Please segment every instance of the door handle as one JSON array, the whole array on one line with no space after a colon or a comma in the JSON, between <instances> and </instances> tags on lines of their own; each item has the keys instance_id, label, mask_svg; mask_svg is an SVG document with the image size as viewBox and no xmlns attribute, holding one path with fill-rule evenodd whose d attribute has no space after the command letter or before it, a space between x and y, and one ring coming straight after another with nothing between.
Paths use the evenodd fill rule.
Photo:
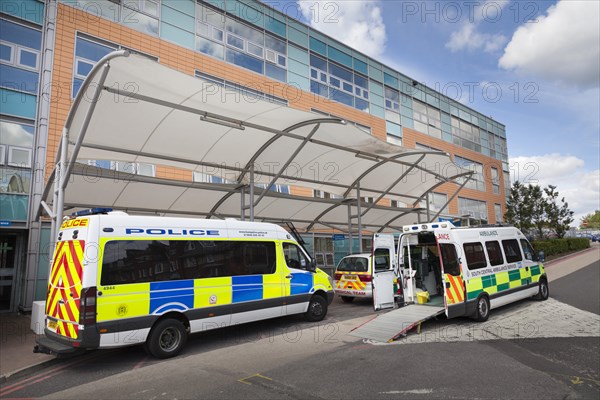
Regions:
<instances>
[{"instance_id":1,"label":"door handle","mask_svg":"<svg viewBox=\"0 0 600 400\"><path fill-rule=\"evenodd\" d=\"M294 278L292 277L294 276L290 274L290 275L285 276L285 278L290 279Z\"/></svg>"}]
</instances>

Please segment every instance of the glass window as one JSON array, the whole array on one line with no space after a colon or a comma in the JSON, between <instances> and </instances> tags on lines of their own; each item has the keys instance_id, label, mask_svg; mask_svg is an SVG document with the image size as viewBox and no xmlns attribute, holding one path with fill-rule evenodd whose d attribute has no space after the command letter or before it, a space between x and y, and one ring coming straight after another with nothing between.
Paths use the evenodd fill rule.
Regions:
<instances>
[{"instance_id":1,"label":"glass window","mask_svg":"<svg viewBox=\"0 0 600 400\"><path fill-rule=\"evenodd\" d=\"M265 35L265 47L272 50L284 55L287 55L287 50L285 42L284 42L269 35Z\"/></svg>"},{"instance_id":2,"label":"glass window","mask_svg":"<svg viewBox=\"0 0 600 400\"><path fill-rule=\"evenodd\" d=\"M356 98L354 99L355 103L355 108L362 111L369 113L369 102L365 100L359 98Z\"/></svg>"},{"instance_id":3,"label":"glass window","mask_svg":"<svg viewBox=\"0 0 600 400\"><path fill-rule=\"evenodd\" d=\"M30 193L32 171L29 169L14 168L0 167L0 192L5 193L28 194ZM0 145L0 157L3 155L1 150L5 147ZM0 163L3 164L4 157Z\"/></svg>"},{"instance_id":4,"label":"glass window","mask_svg":"<svg viewBox=\"0 0 600 400\"><path fill-rule=\"evenodd\" d=\"M330 62L329 65L329 72L330 74L340 78L349 82L353 82L353 74L349 71Z\"/></svg>"},{"instance_id":5,"label":"glass window","mask_svg":"<svg viewBox=\"0 0 600 400\"><path fill-rule=\"evenodd\" d=\"M224 31L216 28L213 28L213 39L218 41L221 42L224 40Z\"/></svg>"},{"instance_id":6,"label":"glass window","mask_svg":"<svg viewBox=\"0 0 600 400\"><path fill-rule=\"evenodd\" d=\"M525 239L520 239L520 242L522 250L526 260L535 261L537 257L536 258L534 250L533 248L529 242Z\"/></svg>"},{"instance_id":7,"label":"glass window","mask_svg":"<svg viewBox=\"0 0 600 400\"><path fill-rule=\"evenodd\" d=\"M336 272L368 272L369 262L368 258L360 257L344 257L340 262L337 267Z\"/></svg>"},{"instance_id":8,"label":"glass window","mask_svg":"<svg viewBox=\"0 0 600 400\"><path fill-rule=\"evenodd\" d=\"M487 264L482 244L478 242L474 242L472 243L465 243L463 246L467 263L469 270L472 270L484 268L488 265Z\"/></svg>"},{"instance_id":9,"label":"glass window","mask_svg":"<svg viewBox=\"0 0 600 400\"><path fill-rule=\"evenodd\" d=\"M266 75L269 77L274 79L285 83L286 81L286 70L269 63L265 64Z\"/></svg>"},{"instance_id":10,"label":"glass window","mask_svg":"<svg viewBox=\"0 0 600 400\"><path fill-rule=\"evenodd\" d=\"M211 56L220 59L224 59L224 46L203 38L201 37L196 37L196 50L200 52Z\"/></svg>"},{"instance_id":11,"label":"glass window","mask_svg":"<svg viewBox=\"0 0 600 400\"><path fill-rule=\"evenodd\" d=\"M196 16L198 20L210 24L211 26L223 28L225 27L225 16L220 12L214 11L213 9L209 8L197 3L196 6Z\"/></svg>"},{"instance_id":12,"label":"glass window","mask_svg":"<svg viewBox=\"0 0 600 400\"><path fill-rule=\"evenodd\" d=\"M254 43L261 45L264 43L264 34L261 32L246 25L240 23L232 19L227 18L226 23L226 30L233 33L237 36L245 39Z\"/></svg>"},{"instance_id":13,"label":"glass window","mask_svg":"<svg viewBox=\"0 0 600 400\"><path fill-rule=\"evenodd\" d=\"M311 67L314 67L319 69L322 71L327 71L327 62L323 59L314 55L310 54L310 63Z\"/></svg>"},{"instance_id":14,"label":"glass window","mask_svg":"<svg viewBox=\"0 0 600 400\"><path fill-rule=\"evenodd\" d=\"M267 15L265 18L265 29L266 29L280 36L285 37L286 35L286 24L278 20Z\"/></svg>"},{"instance_id":15,"label":"glass window","mask_svg":"<svg viewBox=\"0 0 600 400\"><path fill-rule=\"evenodd\" d=\"M503 221L502 206L499 204L494 204L495 220L496 223L502 222Z\"/></svg>"},{"instance_id":16,"label":"glass window","mask_svg":"<svg viewBox=\"0 0 600 400\"><path fill-rule=\"evenodd\" d=\"M331 99L334 99L333 100L352 107L354 106L354 98L353 96L343 92L340 90L332 90L331 93Z\"/></svg>"},{"instance_id":17,"label":"glass window","mask_svg":"<svg viewBox=\"0 0 600 400\"><path fill-rule=\"evenodd\" d=\"M2 34L2 40L32 49L41 50L41 44L42 36L40 31L33 29L2 19L0 19L0 31Z\"/></svg>"},{"instance_id":18,"label":"glass window","mask_svg":"<svg viewBox=\"0 0 600 400\"><path fill-rule=\"evenodd\" d=\"M75 98L77 95L83 83L83 79L74 78L73 82L72 91L72 98Z\"/></svg>"},{"instance_id":19,"label":"glass window","mask_svg":"<svg viewBox=\"0 0 600 400\"><path fill-rule=\"evenodd\" d=\"M522 261L522 257L520 249L519 244L516 239L511 239L509 240L503 240L502 243L507 263L511 263L515 262Z\"/></svg>"},{"instance_id":20,"label":"glass window","mask_svg":"<svg viewBox=\"0 0 600 400\"><path fill-rule=\"evenodd\" d=\"M339 79L332 77L331 76L329 80L330 85L335 87L338 88L339 88L341 83Z\"/></svg>"},{"instance_id":21,"label":"glass window","mask_svg":"<svg viewBox=\"0 0 600 400\"><path fill-rule=\"evenodd\" d=\"M439 245L441 258L443 266L444 273L456 276L460 276L460 267L456 250L455 246L452 244L447 244L441 243Z\"/></svg>"},{"instance_id":22,"label":"glass window","mask_svg":"<svg viewBox=\"0 0 600 400\"><path fill-rule=\"evenodd\" d=\"M490 264L490 265L494 266L499 265L504 263L504 262L499 242L497 241L487 241L485 244Z\"/></svg>"},{"instance_id":23,"label":"glass window","mask_svg":"<svg viewBox=\"0 0 600 400\"><path fill-rule=\"evenodd\" d=\"M14 46L8 45L10 44L0 43L0 60L5 61L11 63L13 62L14 52Z\"/></svg>"},{"instance_id":24,"label":"glass window","mask_svg":"<svg viewBox=\"0 0 600 400\"><path fill-rule=\"evenodd\" d=\"M32 148L33 144L34 127L33 126L4 121L0 121L0 139L2 145L15 146L23 148Z\"/></svg>"},{"instance_id":25,"label":"glass window","mask_svg":"<svg viewBox=\"0 0 600 400\"><path fill-rule=\"evenodd\" d=\"M86 77L92 69L94 64L81 60L76 60L76 75L78 75L82 77Z\"/></svg>"},{"instance_id":26,"label":"glass window","mask_svg":"<svg viewBox=\"0 0 600 400\"><path fill-rule=\"evenodd\" d=\"M119 240L109 242L104 246L101 285L129 284L134 283L232 276L274 274L276 264L275 244L271 242L248 242L226 241L190 240Z\"/></svg>"},{"instance_id":27,"label":"glass window","mask_svg":"<svg viewBox=\"0 0 600 400\"><path fill-rule=\"evenodd\" d=\"M158 20L154 18L139 12L123 7L122 24L129 27L140 31L149 34L153 35L158 36Z\"/></svg>"},{"instance_id":28,"label":"glass window","mask_svg":"<svg viewBox=\"0 0 600 400\"><path fill-rule=\"evenodd\" d=\"M93 61L99 61L103 57L115 49L89 40L78 37L76 41L76 56L84 58Z\"/></svg>"},{"instance_id":29,"label":"glass window","mask_svg":"<svg viewBox=\"0 0 600 400\"><path fill-rule=\"evenodd\" d=\"M227 34L227 44L231 46L235 47L239 49L244 50L244 40L231 34Z\"/></svg>"},{"instance_id":30,"label":"glass window","mask_svg":"<svg viewBox=\"0 0 600 400\"><path fill-rule=\"evenodd\" d=\"M199 21L197 23L197 34L207 37L209 37L210 27L209 25L203 22Z\"/></svg>"},{"instance_id":31,"label":"glass window","mask_svg":"<svg viewBox=\"0 0 600 400\"><path fill-rule=\"evenodd\" d=\"M264 62L255 58L235 50L230 49L226 49L226 61L231 63L261 74L264 74Z\"/></svg>"},{"instance_id":32,"label":"glass window","mask_svg":"<svg viewBox=\"0 0 600 400\"><path fill-rule=\"evenodd\" d=\"M35 52L29 51L24 49L20 49L19 63L20 65L36 69L38 68L38 54Z\"/></svg>"},{"instance_id":33,"label":"glass window","mask_svg":"<svg viewBox=\"0 0 600 400\"><path fill-rule=\"evenodd\" d=\"M354 81L355 85L360 86L360 87L368 90L369 86L368 85L368 79L360 75L356 74L354 74Z\"/></svg>"},{"instance_id":34,"label":"glass window","mask_svg":"<svg viewBox=\"0 0 600 400\"><path fill-rule=\"evenodd\" d=\"M325 85L313 80L312 79L310 84L311 90L311 92L318 95L325 97L328 97L328 93L329 91L328 86Z\"/></svg>"},{"instance_id":35,"label":"glass window","mask_svg":"<svg viewBox=\"0 0 600 400\"><path fill-rule=\"evenodd\" d=\"M390 260L390 253L389 249L379 248L374 250L374 267L375 271L385 271L391 269L392 267Z\"/></svg>"},{"instance_id":36,"label":"glass window","mask_svg":"<svg viewBox=\"0 0 600 400\"><path fill-rule=\"evenodd\" d=\"M286 66L286 57L282 55L278 55L277 60L277 64L278 64L284 67Z\"/></svg>"},{"instance_id":37,"label":"glass window","mask_svg":"<svg viewBox=\"0 0 600 400\"><path fill-rule=\"evenodd\" d=\"M305 269L309 266L309 262L307 258L297 245L290 243L283 243L283 249L286 262L287 266L294 269Z\"/></svg>"},{"instance_id":38,"label":"glass window","mask_svg":"<svg viewBox=\"0 0 600 400\"><path fill-rule=\"evenodd\" d=\"M261 58L263 58L264 54L263 47L262 47L250 42L248 42L247 45L247 51L251 54Z\"/></svg>"},{"instance_id":39,"label":"glass window","mask_svg":"<svg viewBox=\"0 0 600 400\"><path fill-rule=\"evenodd\" d=\"M310 37L310 50L312 50L324 56L328 55L327 54L327 45L323 42L319 40L312 37Z\"/></svg>"},{"instance_id":40,"label":"glass window","mask_svg":"<svg viewBox=\"0 0 600 400\"><path fill-rule=\"evenodd\" d=\"M26 168L31 168L31 160L32 150L29 148L24 148L8 146L8 165Z\"/></svg>"},{"instance_id":41,"label":"glass window","mask_svg":"<svg viewBox=\"0 0 600 400\"><path fill-rule=\"evenodd\" d=\"M4 64L0 65L0 86L11 89L30 93L37 94L38 80L38 73L17 68Z\"/></svg>"}]
</instances>

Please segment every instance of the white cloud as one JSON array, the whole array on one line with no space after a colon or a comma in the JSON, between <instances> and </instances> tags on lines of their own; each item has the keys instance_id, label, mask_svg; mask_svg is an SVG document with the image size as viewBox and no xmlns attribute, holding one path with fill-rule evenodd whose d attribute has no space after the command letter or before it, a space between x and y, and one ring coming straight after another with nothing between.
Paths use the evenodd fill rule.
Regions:
<instances>
[{"instance_id":1,"label":"white cloud","mask_svg":"<svg viewBox=\"0 0 600 400\"><path fill-rule=\"evenodd\" d=\"M478 32L475 23L466 23L459 30L452 33L449 40L446 44L446 47L453 52L457 52L464 49L472 51L482 48L485 52L492 53L497 51L507 42L507 38L503 35L499 34L490 34Z\"/></svg>"},{"instance_id":2,"label":"white cloud","mask_svg":"<svg viewBox=\"0 0 600 400\"><path fill-rule=\"evenodd\" d=\"M382 55L385 50L387 37L385 24L384 24L379 1L342 1L338 2L306 0L297 0L300 10L311 26L357 50L376 58Z\"/></svg>"},{"instance_id":3,"label":"white cloud","mask_svg":"<svg viewBox=\"0 0 600 400\"><path fill-rule=\"evenodd\" d=\"M463 50L473 51L481 49L488 53L494 53L501 49L507 42L507 37L501 34L495 34L478 32L479 27L482 22L495 23L502 15L502 9L508 5L510 1L502 0L489 0L477 4L473 9L469 9L464 13L468 16L457 31L452 32L449 40L445 46L452 52L457 52Z\"/></svg>"},{"instance_id":4,"label":"white cloud","mask_svg":"<svg viewBox=\"0 0 600 400\"><path fill-rule=\"evenodd\" d=\"M537 185L544 187L550 185L557 186L557 190L561 198L565 197L571 211L575 213L573 226L577 226L581 217L600 208L600 170L586 170L584 161L574 156L557 154L556 153L537 156L521 156L508 159L509 163L512 181L518 180L522 183Z\"/></svg>"},{"instance_id":5,"label":"white cloud","mask_svg":"<svg viewBox=\"0 0 600 400\"><path fill-rule=\"evenodd\" d=\"M499 66L505 69L515 69L520 72L537 76L542 78L580 86L598 86L600 82L600 2L583 0L560 0L557 4L549 8L546 15L539 17L537 22L528 22L517 29L499 61Z\"/></svg>"}]
</instances>

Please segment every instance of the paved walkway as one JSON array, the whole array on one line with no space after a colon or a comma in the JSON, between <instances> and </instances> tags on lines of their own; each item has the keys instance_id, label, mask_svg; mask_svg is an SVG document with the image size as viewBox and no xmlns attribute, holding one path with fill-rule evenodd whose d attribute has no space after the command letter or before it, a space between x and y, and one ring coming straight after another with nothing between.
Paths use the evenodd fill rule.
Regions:
<instances>
[{"instance_id":1,"label":"paved walkway","mask_svg":"<svg viewBox=\"0 0 600 400\"><path fill-rule=\"evenodd\" d=\"M0 314L0 385L9 376L43 363L54 359L54 356L33 353L36 335L30 329L30 315L13 315ZM591 248L574 254L551 261L545 264L550 282L584 267L600 259L600 243L593 243ZM557 305L553 302L548 302L549 309ZM598 324L595 320L591 324Z\"/></svg>"}]
</instances>

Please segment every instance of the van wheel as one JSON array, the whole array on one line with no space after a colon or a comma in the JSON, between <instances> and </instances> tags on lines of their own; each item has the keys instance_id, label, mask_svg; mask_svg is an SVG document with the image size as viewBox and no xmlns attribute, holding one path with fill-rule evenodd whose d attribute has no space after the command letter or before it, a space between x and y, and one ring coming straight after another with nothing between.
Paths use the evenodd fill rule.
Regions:
<instances>
[{"instance_id":1,"label":"van wheel","mask_svg":"<svg viewBox=\"0 0 600 400\"><path fill-rule=\"evenodd\" d=\"M353 302L354 298L355 297L345 296L341 296L342 301L346 303L350 303Z\"/></svg>"},{"instance_id":2,"label":"van wheel","mask_svg":"<svg viewBox=\"0 0 600 400\"><path fill-rule=\"evenodd\" d=\"M537 295L535 297L537 300L544 301L548 299L549 295L549 289L547 281L545 279L541 279L539 283L539 291Z\"/></svg>"},{"instance_id":3,"label":"van wheel","mask_svg":"<svg viewBox=\"0 0 600 400\"><path fill-rule=\"evenodd\" d=\"M187 340L187 332L185 327L182 322L176 319L165 319L158 322L152 329L147 339L145 348L149 354L155 357L163 359L173 357L179 354Z\"/></svg>"},{"instance_id":4,"label":"van wheel","mask_svg":"<svg viewBox=\"0 0 600 400\"><path fill-rule=\"evenodd\" d=\"M489 299L484 295L485 296L480 296L477 301L477 304L474 317L476 321L480 322L484 322L488 320L490 310L490 306Z\"/></svg>"},{"instance_id":5,"label":"van wheel","mask_svg":"<svg viewBox=\"0 0 600 400\"><path fill-rule=\"evenodd\" d=\"M311 322L317 322L323 320L327 312L328 307L327 302L323 296L316 294L311 297L308 307L308 309L304 315L306 319Z\"/></svg>"}]
</instances>

